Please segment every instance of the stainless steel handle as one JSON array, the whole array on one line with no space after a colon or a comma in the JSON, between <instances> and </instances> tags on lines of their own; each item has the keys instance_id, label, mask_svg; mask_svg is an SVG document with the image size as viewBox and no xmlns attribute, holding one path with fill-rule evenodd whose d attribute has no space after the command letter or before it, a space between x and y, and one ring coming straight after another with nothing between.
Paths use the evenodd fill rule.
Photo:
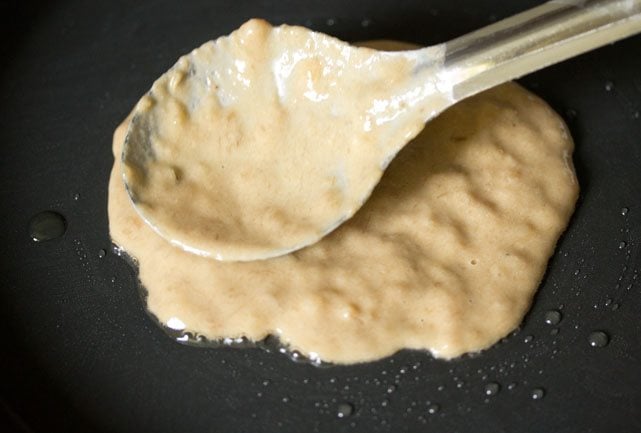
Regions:
<instances>
[{"instance_id":1,"label":"stainless steel handle","mask_svg":"<svg viewBox=\"0 0 641 433\"><path fill-rule=\"evenodd\" d=\"M634 34L641 32L641 0L554 0L453 40L445 44L445 68L447 79L453 86L454 99L459 100L494 86Z\"/></svg>"}]
</instances>

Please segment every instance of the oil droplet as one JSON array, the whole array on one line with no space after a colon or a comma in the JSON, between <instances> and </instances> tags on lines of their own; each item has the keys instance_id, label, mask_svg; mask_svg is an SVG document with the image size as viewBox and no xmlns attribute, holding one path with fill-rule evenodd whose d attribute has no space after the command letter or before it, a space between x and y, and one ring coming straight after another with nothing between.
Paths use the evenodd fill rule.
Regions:
<instances>
[{"instance_id":1,"label":"oil droplet","mask_svg":"<svg viewBox=\"0 0 641 433\"><path fill-rule=\"evenodd\" d=\"M534 336L530 335L529 335L525 337L523 341L525 342L523 343L529 343L533 341L534 340Z\"/></svg>"},{"instance_id":2,"label":"oil droplet","mask_svg":"<svg viewBox=\"0 0 641 433\"><path fill-rule=\"evenodd\" d=\"M387 388L387 393L389 394L393 393L397 390L397 386L393 384Z\"/></svg>"},{"instance_id":3,"label":"oil droplet","mask_svg":"<svg viewBox=\"0 0 641 433\"><path fill-rule=\"evenodd\" d=\"M485 385L484 390L485 394L489 396L492 396L498 394L500 390L500 384L499 384L495 382L490 382Z\"/></svg>"},{"instance_id":4,"label":"oil droplet","mask_svg":"<svg viewBox=\"0 0 641 433\"><path fill-rule=\"evenodd\" d=\"M344 418L348 417L352 415L354 411L354 407L351 403L347 402L346 402L339 404L337 410L337 414L338 418Z\"/></svg>"},{"instance_id":5,"label":"oil droplet","mask_svg":"<svg viewBox=\"0 0 641 433\"><path fill-rule=\"evenodd\" d=\"M546 324L553 325L558 325L561 321L562 317L561 313L557 310L550 310L545 313L544 319Z\"/></svg>"},{"instance_id":6,"label":"oil droplet","mask_svg":"<svg viewBox=\"0 0 641 433\"><path fill-rule=\"evenodd\" d=\"M41 242L54 239L60 237L65 233L67 225L65 218L59 213L51 211L44 211L35 215L29 222L29 234L32 239L37 242Z\"/></svg>"},{"instance_id":7,"label":"oil droplet","mask_svg":"<svg viewBox=\"0 0 641 433\"><path fill-rule=\"evenodd\" d=\"M285 403L286 403L290 402L290 398L286 396L282 398L282 402Z\"/></svg>"},{"instance_id":8,"label":"oil droplet","mask_svg":"<svg viewBox=\"0 0 641 433\"><path fill-rule=\"evenodd\" d=\"M510 390L514 390L512 389L516 388L517 384L516 382L511 382L513 383L508 384L507 389Z\"/></svg>"},{"instance_id":9,"label":"oil droplet","mask_svg":"<svg viewBox=\"0 0 641 433\"><path fill-rule=\"evenodd\" d=\"M629 208L625 207L624 206L621 210L621 214L622 216L626 216L628 214L629 210Z\"/></svg>"},{"instance_id":10,"label":"oil droplet","mask_svg":"<svg viewBox=\"0 0 641 433\"><path fill-rule=\"evenodd\" d=\"M621 241L618 246L619 249L622 250L627 246L627 245L625 241Z\"/></svg>"},{"instance_id":11,"label":"oil droplet","mask_svg":"<svg viewBox=\"0 0 641 433\"><path fill-rule=\"evenodd\" d=\"M590 346L599 348L607 346L609 343L609 335L602 331L594 331L589 335L588 339Z\"/></svg>"},{"instance_id":12,"label":"oil droplet","mask_svg":"<svg viewBox=\"0 0 641 433\"><path fill-rule=\"evenodd\" d=\"M77 193L76 192L73 196L74 201L78 201L80 197L81 196Z\"/></svg>"},{"instance_id":13,"label":"oil droplet","mask_svg":"<svg viewBox=\"0 0 641 433\"><path fill-rule=\"evenodd\" d=\"M605 90L609 92L613 90L614 86L614 83L611 81L606 81L605 84Z\"/></svg>"},{"instance_id":14,"label":"oil droplet","mask_svg":"<svg viewBox=\"0 0 641 433\"><path fill-rule=\"evenodd\" d=\"M335 23L336 22L334 18L330 18L326 20L326 24L329 26L333 26Z\"/></svg>"},{"instance_id":15,"label":"oil droplet","mask_svg":"<svg viewBox=\"0 0 641 433\"><path fill-rule=\"evenodd\" d=\"M542 388L536 388L532 390L531 394L531 398L534 400L541 400L545 395L545 390Z\"/></svg>"},{"instance_id":16,"label":"oil droplet","mask_svg":"<svg viewBox=\"0 0 641 433\"><path fill-rule=\"evenodd\" d=\"M105 249L100 249L98 252L98 258L102 259L103 258L105 257L107 252L106 251Z\"/></svg>"},{"instance_id":17,"label":"oil droplet","mask_svg":"<svg viewBox=\"0 0 641 433\"><path fill-rule=\"evenodd\" d=\"M435 403L429 406L427 410L429 414L435 414L439 412L440 410L440 405Z\"/></svg>"}]
</instances>

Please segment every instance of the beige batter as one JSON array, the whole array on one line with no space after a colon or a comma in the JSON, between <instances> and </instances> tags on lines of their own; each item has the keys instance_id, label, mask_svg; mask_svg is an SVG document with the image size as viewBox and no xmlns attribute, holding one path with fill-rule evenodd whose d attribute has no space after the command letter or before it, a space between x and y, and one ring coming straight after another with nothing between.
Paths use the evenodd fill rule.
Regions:
<instances>
[{"instance_id":1,"label":"beige batter","mask_svg":"<svg viewBox=\"0 0 641 433\"><path fill-rule=\"evenodd\" d=\"M574 208L578 187L571 161L573 145L563 122L543 101L512 82L463 101L436 118L393 161L366 205L350 220L316 244L283 257L253 262L220 262L191 254L172 246L148 227L133 209L123 185L119 158L128 122L123 123L114 133L114 165L109 186L109 216L112 239L138 261L141 282L148 291L148 309L165 325L215 339L244 336L258 341L273 333L284 343L315 359L339 363L363 362L383 357L404 348L425 349L444 359L486 348L516 328L526 313L555 245Z\"/></svg>"},{"instance_id":2,"label":"beige batter","mask_svg":"<svg viewBox=\"0 0 641 433\"><path fill-rule=\"evenodd\" d=\"M370 193L391 157L423 128L427 110L436 111L446 103L443 97L431 98L429 108L418 104L436 88L427 66L414 73L418 60L409 54L395 57L366 48L358 48L326 35L291 26L273 27L261 20L250 20L230 35L206 43L180 59L174 67L158 79L134 112L134 130L151 130L149 137L133 134L125 154L125 176L141 213L168 239L189 251L223 260L250 260L280 255L316 241L355 213ZM440 47L430 49L437 61ZM142 153L140 140L148 144Z\"/></svg>"}]
</instances>

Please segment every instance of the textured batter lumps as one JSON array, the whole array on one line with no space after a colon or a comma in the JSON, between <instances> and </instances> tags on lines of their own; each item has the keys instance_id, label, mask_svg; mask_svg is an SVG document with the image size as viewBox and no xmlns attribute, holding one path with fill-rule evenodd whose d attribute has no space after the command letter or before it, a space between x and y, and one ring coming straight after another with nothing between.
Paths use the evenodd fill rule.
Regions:
<instances>
[{"instance_id":1,"label":"textured batter lumps","mask_svg":"<svg viewBox=\"0 0 641 433\"><path fill-rule=\"evenodd\" d=\"M320 242L297 252L275 259L242 263L220 262L192 255L170 245L147 226L134 211L123 186L119 158L127 122L116 130L113 147L115 158L109 189L109 214L112 239L138 260L141 281L148 291L148 308L161 322L212 338L245 336L258 341L272 333L294 349L326 361L349 363L378 359L404 348L427 349L437 357L449 358L488 347L517 327L529 306L557 240L572 213L578 190L571 160L573 145L563 121L541 100L515 84L506 84L461 102L436 118L392 163L368 202L353 218Z\"/></svg>"},{"instance_id":2,"label":"textured batter lumps","mask_svg":"<svg viewBox=\"0 0 641 433\"><path fill-rule=\"evenodd\" d=\"M224 260L252 260L280 255L313 243L356 212L378 181L389 159L423 128L428 113L439 112L450 103L436 89L436 75L429 66L442 60L439 46L428 49L431 56L406 53L395 55L349 44L329 36L300 27L285 26L275 27L255 18L229 35L206 43L183 57L154 83L150 92L137 105L123 156L126 180L138 209L164 237L192 252ZM428 56L429 64L417 63Z\"/></svg>"}]
</instances>

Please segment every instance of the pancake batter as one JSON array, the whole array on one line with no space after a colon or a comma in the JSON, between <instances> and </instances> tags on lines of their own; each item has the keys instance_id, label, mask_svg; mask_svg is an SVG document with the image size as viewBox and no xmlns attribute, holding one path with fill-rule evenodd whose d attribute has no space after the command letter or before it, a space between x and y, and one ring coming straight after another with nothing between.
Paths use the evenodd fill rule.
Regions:
<instances>
[{"instance_id":1,"label":"pancake batter","mask_svg":"<svg viewBox=\"0 0 641 433\"><path fill-rule=\"evenodd\" d=\"M443 359L487 348L519 325L541 280L557 240L567 224L577 198L578 186L570 158L574 146L564 123L542 100L511 82L458 103L434 120L393 160L371 197L353 218L314 245L281 257L253 262L220 262L191 254L169 244L144 223L132 207L122 181L120 155L128 121L115 130L113 148L115 159L109 187L109 216L112 239L138 261L140 281L148 291L147 308L163 325L213 339L244 337L258 341L273 333L286 345L314 359L339 363L365 362L387 356L403 348L424 349Z\"/></svg>"},{"instance_id":2,"label":"pancake batter","mask_svg":"<svg viewBox=\"0 0 641 433\"><path fill-rule=\"evenodd\" d=\"M330 36L294 26L273 27L263 20L253 19L229 35L206 43L184 56L156 82L136 107L123 154L125 181L141 215L165 238L190 252L227 261L262 259L281 255L315 242L359 210L395 153L422 130L428 113L437 113L450 102L435 90L437 77L432 66L443 59L440 45L419 56L407 53L393 56L364 47L355 47Z\"/></svg>"}]
</instances>

